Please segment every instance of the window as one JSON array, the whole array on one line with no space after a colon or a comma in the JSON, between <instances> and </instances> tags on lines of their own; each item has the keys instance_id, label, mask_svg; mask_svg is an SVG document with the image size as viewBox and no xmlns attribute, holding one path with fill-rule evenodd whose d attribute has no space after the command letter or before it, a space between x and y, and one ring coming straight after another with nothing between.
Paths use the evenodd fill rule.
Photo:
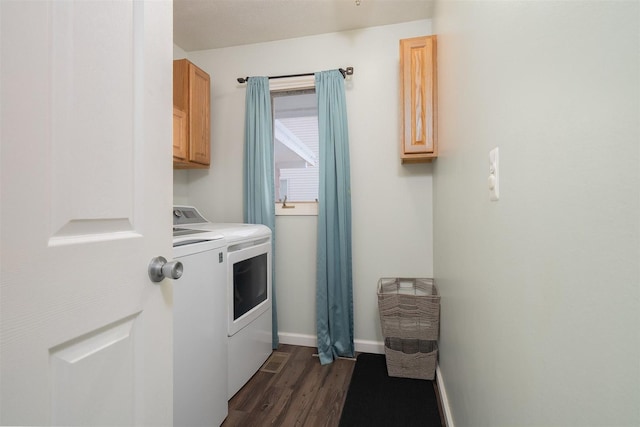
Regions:
<instances>
[{"instance_id":1,"label":"window","mask_svg":"<svg viewBox=\"0 0 640 427\"><path fill-rule=\"evenodd\" d=\"M274 143L274 171L276 214L281 215L312 215L317 213L316 203L318 198L319 178L319 147L317 101L314 89L272 92ZM312 204L312 211L308 210Z\"/></svg>"}]
</instances>

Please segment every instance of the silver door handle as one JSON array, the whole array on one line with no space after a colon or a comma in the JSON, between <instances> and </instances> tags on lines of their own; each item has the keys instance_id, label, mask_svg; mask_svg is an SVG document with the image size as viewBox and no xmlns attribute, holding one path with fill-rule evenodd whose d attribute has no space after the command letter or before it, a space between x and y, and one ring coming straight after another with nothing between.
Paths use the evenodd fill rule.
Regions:
<instances>
[{"instance_id":1,"label":"silver door handle","mask_svg":"<svg viewBox=\"0 0 640 427\"><path fill-rule=\"evenodd\" d=\"M163 256L159 256L152 259L148 267L148 272L150 279L154 282L160 282L166 277L173 279L179 279L183 273L183 264L179 261L174 261L168 262Z\"/></svg>"}]
</instances>

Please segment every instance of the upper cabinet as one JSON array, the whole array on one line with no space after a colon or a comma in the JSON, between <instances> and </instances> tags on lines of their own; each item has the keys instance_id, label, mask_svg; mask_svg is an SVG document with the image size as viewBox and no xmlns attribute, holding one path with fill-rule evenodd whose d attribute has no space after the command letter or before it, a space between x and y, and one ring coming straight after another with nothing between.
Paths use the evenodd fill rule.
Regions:
<instances>
[{"instance_id":1,"label":"upper cabinet","mask_svg":"<svg viewBox=\"0 0 640 427\"><path fill-rule=\"evenodd\" d=\"M174 168L208 168L210 164L210 78L208 74L186 59L174 60L173 69L173 102L174 106L173 125L173 158Z\"/></svg>"},{"instance_id":2,"label":"upper cabinet","mask_svg":"<svg viewBox=\"0 0 640 427\"><path fill-rule=\"evenodd\" d=\"M401 161L404 163L428 162L437 157L437 91L436 36L432 35L400 40L400 68L402 123Z\"/></svg>"}]
</instances>

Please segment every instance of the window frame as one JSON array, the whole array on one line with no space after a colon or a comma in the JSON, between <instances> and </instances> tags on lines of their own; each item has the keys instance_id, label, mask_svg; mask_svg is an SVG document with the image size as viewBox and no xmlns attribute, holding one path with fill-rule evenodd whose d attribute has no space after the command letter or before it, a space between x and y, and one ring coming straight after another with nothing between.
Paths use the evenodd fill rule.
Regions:
<instances>
[{"instance_id":1,"label":"window frame","mask_svg":"<svg viewBox=\"0 0 640 427\"><path fill-rule=\"evenodd\" d=\"M270 93L288 91L315 90L315 74L308 76L301 76L276 79L269 79L269 85ZM275 216L318 216L318 201L317 201L293 202L286 202L286 208L283 202L274 201L275 207ZM273 111L273 102L272 105L272 121L274 116Z\"/></svg>"}]
</instances>

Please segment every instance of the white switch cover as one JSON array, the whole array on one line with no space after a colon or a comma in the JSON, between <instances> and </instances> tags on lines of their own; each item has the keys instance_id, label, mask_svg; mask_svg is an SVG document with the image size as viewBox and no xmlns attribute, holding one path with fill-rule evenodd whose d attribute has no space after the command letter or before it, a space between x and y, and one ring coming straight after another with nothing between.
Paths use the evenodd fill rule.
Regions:
<instances>
[{"instance_id":1,"label":"white switch cover","mask_svg":"<svg viewBox=\"0 0 640 427\"><path fill-rule=\"evenodd\" d=\"M499 151L498 146L489 152L489 162L490 160L488 182L491 201L499 201Z\"/></svg>"}]
</instances>

